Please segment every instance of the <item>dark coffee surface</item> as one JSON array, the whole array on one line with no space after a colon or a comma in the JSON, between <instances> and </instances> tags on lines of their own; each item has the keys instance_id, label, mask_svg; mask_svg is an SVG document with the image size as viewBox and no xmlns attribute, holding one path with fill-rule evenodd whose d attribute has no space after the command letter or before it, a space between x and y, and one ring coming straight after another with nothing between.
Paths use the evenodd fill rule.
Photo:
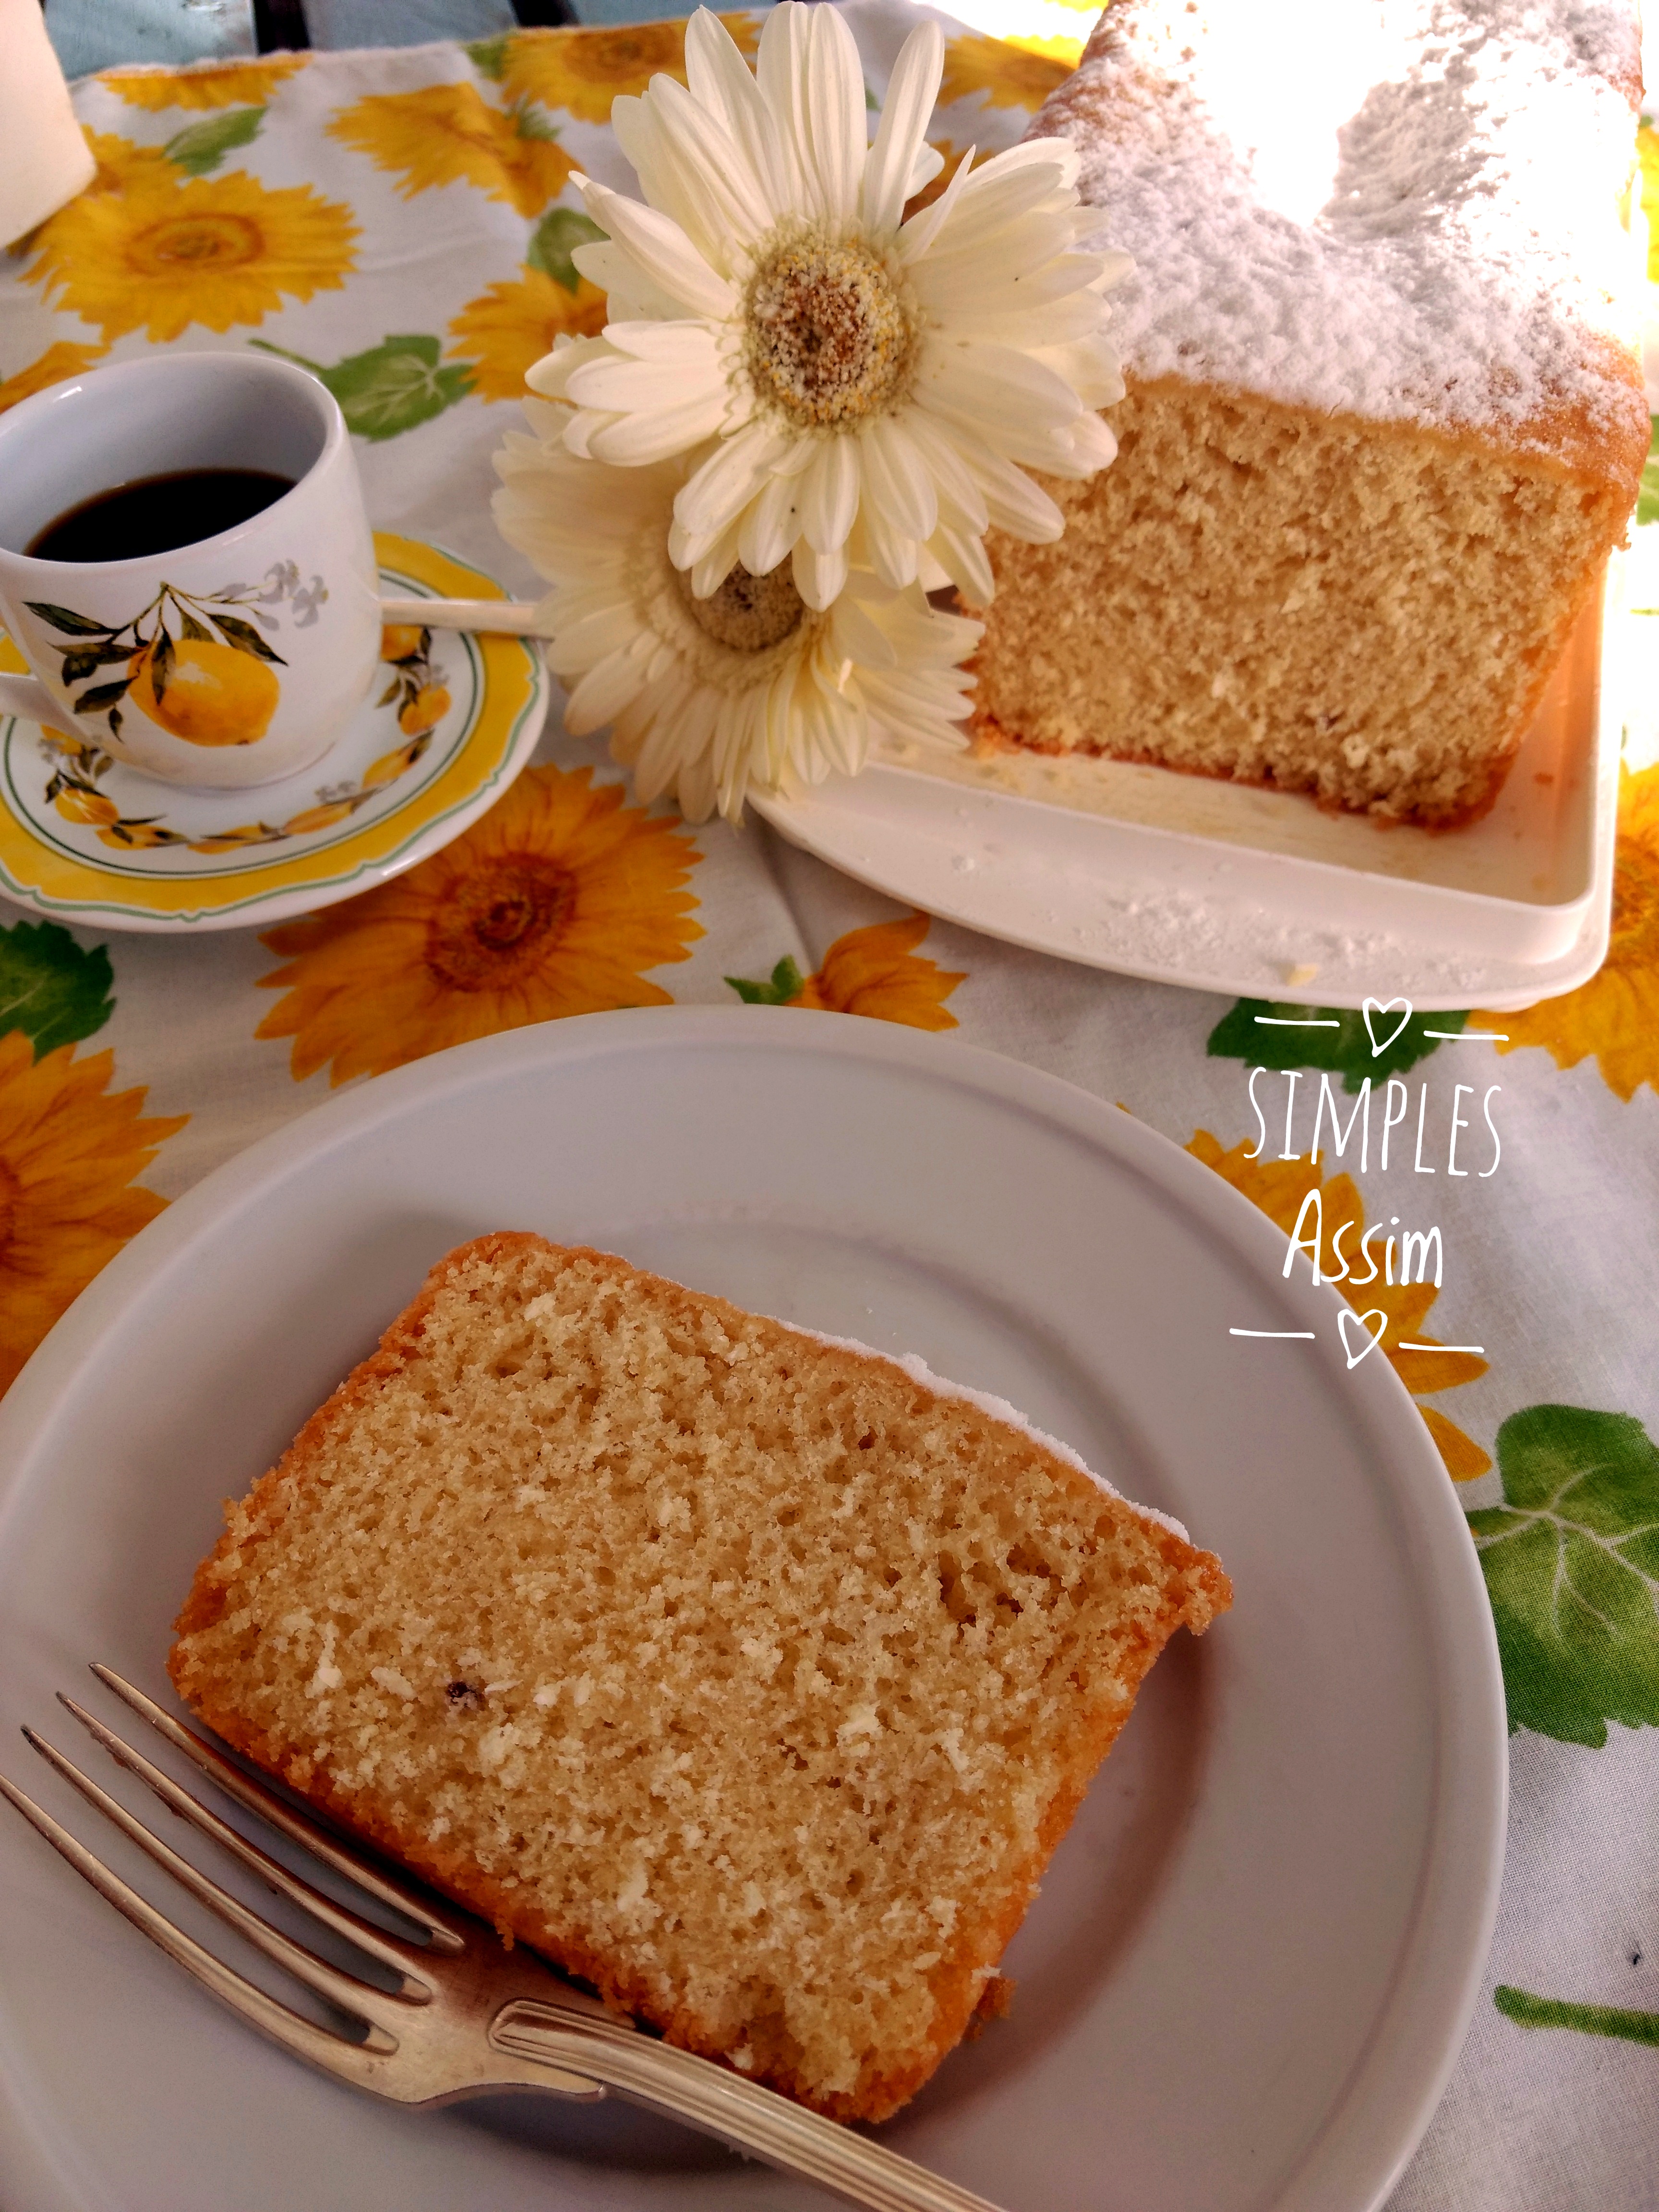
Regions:
<instances>
[{"instance_id":1,"label":"dark coffee surface","mask_svg":"<svg viewBox=\"0 0 1659 2212\"><path fill-rule=\"evenodd\" d=\"M293 487L291 480L260 470L205 469L171 473L133 482L98 495L63 514L36 536L25 550L33 557L63 562L96 562L137 558L198 543L258 514Z\"/></svg>"}]
</instances>

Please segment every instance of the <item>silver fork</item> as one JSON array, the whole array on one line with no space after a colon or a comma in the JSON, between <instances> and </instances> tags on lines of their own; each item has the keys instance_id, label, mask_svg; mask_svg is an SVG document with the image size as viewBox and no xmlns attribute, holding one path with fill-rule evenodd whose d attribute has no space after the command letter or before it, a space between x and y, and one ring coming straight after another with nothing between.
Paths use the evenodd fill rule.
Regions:
<instances>
[{"instance_id":1,"label":"silver fork","mask_svg":"<svg viewBox=\"0 0 1659 2212\"><path fill-rule=\"evenodd\" d=\"M996 2212L984 2199L731 2070L656 2039L563 1980L520 1946L507 1952L486 1924L380 1870L264 1787L107 1668L95 1664L92 1673L225 1792L365 1894L427 1931L425 1944L404 1940L334 1902L237 1832L82 1706L60 1692L60 1702L118 1763L141 1778L170 1810L228 1850L270 1887L397 1978L391 1990L368 1984L292 1940L201 1873L31 1728L21 1731L30 1745L140 1849L258 1949L367 2031L355 2041L303 2018L222 1961L145 1900L3 1775L0 1791L101 1895L219 1998L285 2049L344 2081L393 2101L428 2108L484 2093L533 2088L591 2103L611 2093L700 2130L872 2212Z\"/></svg>"}]
</instances>

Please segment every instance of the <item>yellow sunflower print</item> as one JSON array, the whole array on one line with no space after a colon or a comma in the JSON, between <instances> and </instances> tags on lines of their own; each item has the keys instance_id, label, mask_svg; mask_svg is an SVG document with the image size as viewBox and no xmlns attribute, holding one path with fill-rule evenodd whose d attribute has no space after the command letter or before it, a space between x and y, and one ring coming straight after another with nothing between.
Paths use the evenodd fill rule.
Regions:
<instances>
[{"instance_id":1,"label":"yellow sunflower print","mask_svg":"<svg viewBox=\"0 0 1659 2212\"><path fill-rule=\"evenodd\" d=\"M1649 282L1659 281L1659 135L1650 124L1644 124L1638 129L1637 140L1641 207L1650 223L1649 243L1646 274Z\"/></svg>"},{"instance_id":2,"label":"yellow sunflower print","mask_svg":"<svg viewBox=\"0 0 1659 2212\"><path fill-rule=\"evenodd\" d=\"M1288 1237L1293 1232L1303 1201L1312 1188L1321 1190L1322 1214L1321 1273L1334 1273L1340 1267L1334 1240L1346 1222L1354 1224L1342 1240L1342 1255L1352 1267L1365 1224L1363 1201L1351 1177L1342 1173L1324 1181L1312 1160L1249 1159L1253 1145L1244 1140L1226 1151L1209 1131L1199 1129L1186 1148L1260 1208ZM1439 1293L1432 1284L1389 1285L1380 1274L1356 1287L1350 1279L1336 1285L1358 1313L1381 1309L1386 1316L1379 1347L1414 1398L1431 1395L1476 1380L1487 1370L1488 1362L1477 1355L1455 1351L1401 1352L1401 1342L1434 1344L1425 1334L1425 1318ZM1437 1409L1419 1405L1419 1410L1454 1480L1473 1480L1491 1468L1491 1458L1475 1442ZM1382 1255L1384 1245L1376 1241L1372 1252Z\"/></svg>"},{"instance_id":3,"label":"yellow sunflower print","mask_svg":"<svg viewBox=\"0 0 1659 2212\"><path fill-rule=\"evenodd\" d=\"M0 1037L0 1392L9 1387L35 1346L86 1285L128 1239L164 1208L165 1200L147 1189L130 1188L163 1141L183 1127L187 1116L140 1118L146 1092L140 1087L107 1097L114 1056L107 1050L76 1060L70 1043L35 1060L28 1036L15 1030Z\"/></svg>"},{"instance_id":4,"label":"yellow sunflower print","mask_svg":"<svg viewBox=\"0 0 1659 2212\"><path fill-rule=\"evenodd\" d=\"M990 36L969 33L948 40L944 76L939 99L941 106L985 94L991 107L1018 106L1035 111L1073 70L1069 58L1036 52Z\"/></svg>"},{"instance_id":5,"label":"yellow sunflower print","mask_svg":"<svg viewBox=\"0 0 1659 2212\"><path fill-rule=\"evenodd\" d=\"M366 95L328 124L327 135L371 157L378 167L399 175L398 194L407 200L428 189L462 180L479 187L491 198L507 202L525 217L538 215L562 192L575 166L547 126L521 107L506 114L486 103L472 83L436 84L408 93Z\"/></svg>"},{"instance_id":6,"label":"yellow sunflower print","mask_svg":"<svg viewBox=\"0 0 1659 2212\"><path fill-rule=\"evenodd\" d=\"M704 933L692 915L698 901L685 887L701 854L676 821L623 805L620 784L593 787L590 769L568 773L552 767L527 769L504 799L460 839L404 876L318 915L274 927L261 940L289 963L261 981L287 994L256 1030L260 1038L292 1038L291 1073L300 1081L331 1062L331 1084L395 1067L451 1045L556 1016L672 1002L642 971L689 957L688 946Z\"/></svg>"},{"instance_id":7,"label":"yellow sunflower print","mask_svg":"<svg viewBox=\"0 0 1659 2212\"><path fill-rule=\"evenodd\" d=\"M916 957L915 950L929 933L929 918L919 913L907 918L857 929L839 938L829 949L818 970L806 978L799 992L786 1002L791 1005L881 1018L929 1030L944 1030L959 1025L943 1003L965 978L965 972L944 971L930 958Z\"/></svg>"},{"instance_id":8,"label":"yellow sunflower print","mask_svg":"<svg viewBox=\"0 0 1659 2212\"><path fill-rule=\"evenodd\" d=\"M605 124L617 95L643 93L653 74L665 73L684 82L684 21L677 20L605 28L531 29L512 35L506 43L499 79L509 100L528 99L586 122ZM753 56L759 38L757 26L748 15L722 15L719 18L745 56Z\"/></svg>"},{"instance_id":9,"label":"yellow sunflower print","mask_svg":"<svg viewBox=\"0 0 1659 2212\"><path fill-rule=\"evenodd\" d=\"M192 323L222 333L238 324L258 324L289 300L308 301L318 290L339 289L354 264L357 230L347 207L320 198L307 185L269 190L245 173L185 180L165 162L157 172L134 175L119 191L90 191L70 203L37 233L37 256L25 276L43 286L52 304L100 327L106 342L142 327L155 343L176 339Z\"/></svg>"},{"instance_id":10,"label":"yellow sunflower print","mask_svg":"<svg viewBox=\"0 0 1659 2212\"><path fill-rule=\"evenodd\" d=\"M473 389L485 402L522 400L526 370L551 349L558 336L597 337L605 326L608 295L583 277L574 295L539 269L526 268L520 280L498 283L465 306L448 326L455 356L464 358L473 369Z\"/></svg>"},{"instance_id":11,"label":"yellow sunflower print","mask_svg":"<svg viewBox=\"0 0 1659 2212\"><path fill-rule=\"evenodd\" d=\"M97 82L129 105L152 112L172 108L211 110L237 104L264 104L285 81L307 64L307 56L288 54L224 65L178 71L152 69L105 73Z\"/></svg>"},{"instance_id":12,"label":"yellow sunflower print","mask_svg":"<svg viewBox=\"0 0 1659 2212\"><path fill-rule=\"evenodd\" d=\"M101 357L108 349L61 341L53 343L35 362L0 382L0 413L56 382L77 375Z\"/></svg>"},{"instance_id":13,"label":"yellow sunflower print","mask_svg":"<svg viewBox=\"0 0 1659 2212\"><path fill-rule=\"evenodd\" d=\"M1504 1034L1509 1041L1494 1048L1501 1054L1534 1045L1547 1049L1564 1069L1594 1054L1604 1080L1620 1099L1628 1102L1644 1082L1659 1092L1659 768L1658 764L1637 773L1621 772L1611 933L1607 960L1595 975L1578 989L1518 1012L1473 1012L1469 1025Z\"/></svg>"},{"instance_id":14,"label":"yellow sunflower print","mask_svg":"<svg viewBox=\"0 0 1659 2212\"><path fill-rule=\"evenodd\" d=\"M176 184L179 174L159 146L135 146L132 139L124 139L118 131L88 131L83 134L97 163L91 182L68 206L74 209L94 192L124 192L137 184ZM40 238L70 210L53 216L40 234Z\"/></svg>"}]
</instances>

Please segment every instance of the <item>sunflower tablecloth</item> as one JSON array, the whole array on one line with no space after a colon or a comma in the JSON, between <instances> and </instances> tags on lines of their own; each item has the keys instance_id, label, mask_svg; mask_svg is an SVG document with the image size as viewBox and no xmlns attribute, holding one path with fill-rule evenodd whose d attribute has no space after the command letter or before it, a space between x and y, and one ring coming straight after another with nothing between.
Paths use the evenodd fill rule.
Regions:
<instances>
[{"instance_id":1,"label":"sunflower tablecloth","mask_svg":"<svg viewBox=\"0 0 1659 2212\"><path fill-rule=\"evenodd\" d=\"M1288 1040L1262 1097L1394 1073L1432 1094L1443 1131L1456 1017L1414 1016L1381 1061L1354 1014L1333 1029L1263 1030L1247 1006L1073 968L897 909L780 842L760 823L697 829L633 805L599 746L566 739L555 713L533 766L473 830L405 878L308 918L191 939L71 930L0 906L0 1389L105 1261L203 1173L343 1085L502 1027L599 1009L743 999L949 1031L1047 1068L1123 1105L1187 1147L1291 1232L1317 1185L1327 1229L1418 1224L1431 1188L1444 1277L1354 1293L1388 1315L1383 1348L1413 1394L1468 1510L1498 1620L1511 1718L1513 1804L1503 1907L1486 1990L1446 2102L1393 2202L1401 2212L1634 2212L1659 2205L1659 1340L1652 1290L1659 1224L1659 716L1640 699L1626 744L1613 947L1601 975L1571 996L1468 1024L1505 1033L1479 1081L1501 1086L1455 1178L1434 1147L1353 1175L1264 1142L1245 1085L1264 1033ZM606 120L613 97L681 63L678 22L623 29L507 33L483 42L105 75L76 91L100 166L89 190L0 261L0 408L91 364L161 347L269 347L316 368L347 412L376 526L440 541L527 597L537 581L490 525L491 453L514 421L524 371L560 333L597 331L605 301L570 260L590 228L568 184L573 170L629 184ZM956 32L932 136L947 160L1012 143L1066 65L1062 54ZM897 0L851 5L874 109L908 23ZM1635 605L1659 614L1659 568L1638 535ZM758 17L724 19L751 50Z\"/></svg>"}]
</instances>

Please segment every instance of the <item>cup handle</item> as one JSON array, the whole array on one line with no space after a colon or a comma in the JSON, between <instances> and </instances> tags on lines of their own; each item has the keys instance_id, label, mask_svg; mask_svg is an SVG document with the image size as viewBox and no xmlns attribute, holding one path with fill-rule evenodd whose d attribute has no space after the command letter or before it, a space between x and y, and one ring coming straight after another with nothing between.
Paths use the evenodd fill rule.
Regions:
<instances>
[{"instance_id":1,"label":"cup handle","mask_svg":"<svg viewBox=\"0 0 1659 2212\"><path fill-rule=\"evenodd\" d=\"M9 714L35 723L60 726L70 718L43 684L32 677L0 673L0 714Z\"/></svg>"}]
</instances>

